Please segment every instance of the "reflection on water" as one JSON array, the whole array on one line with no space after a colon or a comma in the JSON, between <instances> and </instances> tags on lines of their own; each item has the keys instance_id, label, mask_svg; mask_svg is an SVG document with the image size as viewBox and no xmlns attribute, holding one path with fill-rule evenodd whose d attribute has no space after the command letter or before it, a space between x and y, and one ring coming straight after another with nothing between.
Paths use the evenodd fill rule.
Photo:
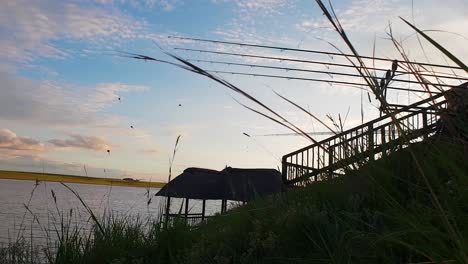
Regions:
<instances>
[{"instance_id":1,"label":"reflection on water","mask_svg":"<svg viewBox=\"0 0 468 264\"><path fill-rule=\"evenodd\" d=\"M35 243L43 244L47 235L53 239L56 228L60 227L60 216L63 216L73 224L85 229L90 229L89 214L74 194L59 183L47 182L41 182L36 186L36 182L30 181L4 180L0 178L0 244L16 240L20 234ZM73 184L66 184L76 191L91 210L99 217L110 213L118 217L138 218L145 221L150 220L157 220L164 201L162 197L153 197L159 189L155 188L148 190L143 188ZM220 211L220 201L207 201L206 208L208 216ZM200 212L202 202L190 200L189 207L191 212ZM181 208L182 199L172 199L171 204L171 211L176 212ZM148 205L148 197L152 199ZM71 213L72 217L68 217Z\"/></svg>"}]
</instances>

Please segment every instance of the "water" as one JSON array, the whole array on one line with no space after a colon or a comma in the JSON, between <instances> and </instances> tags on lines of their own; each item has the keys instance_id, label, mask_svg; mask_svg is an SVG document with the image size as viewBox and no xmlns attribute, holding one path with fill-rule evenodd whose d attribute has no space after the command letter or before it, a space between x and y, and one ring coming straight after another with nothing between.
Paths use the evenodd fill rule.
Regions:
<instances>
[{"instance_id":1,"label":"water","mask_svg":"<svg viewBox=\"0 0 468 264\"><path fill-rule=\"evenodd\" d=\"M60 216L64 216L72 225L76 225L86 230L91 227L90 215L76 196L69 190L59 183L47 182L40 182L36 187L36 182L30 181L8 180L0 179L0 245L16 240L21 235L36 244L42 244L54 238L55 227L60 227ZM74 184L66 184L78 193L88 207L99 217L111 213L116 216L125 217L132 219L138 217L144 220L152 219L157 221L164 203L163 197L155 197L154 194L160 189L154 188L150 189L151 203L148 204L147 189L143 188ZM207 201L206 207L207 215L211 215L219 211L221 201ZM189 207L191 212L201 212L201 201L190 200ZM177 212L181 207L182 199L172 199L171 212ZM235 205L231 201L230 206Z\"/></svg>"}]
</instances>

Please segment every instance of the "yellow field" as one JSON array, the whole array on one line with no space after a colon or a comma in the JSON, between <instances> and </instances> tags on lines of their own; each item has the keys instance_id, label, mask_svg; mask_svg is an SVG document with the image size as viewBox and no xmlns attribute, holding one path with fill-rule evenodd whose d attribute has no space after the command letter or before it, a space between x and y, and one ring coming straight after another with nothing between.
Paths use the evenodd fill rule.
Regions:
<instances>
[{"instance_id":1,"label":"yellow field","mask_svg":"<svg viewBox=\"0 0 468 264\"><path fill-rule=\"evenodd\" d=\"M53 174L47 174L27 172L5 171L0 171L0 179L28 180L37 181L35 180L42 181L72 183L84 184L103 185L121 186L132 187L144 187L159 188L163 187L166 183L156 182L130 181L126 181L119 179L101 178L78 176L67 175Z\"/></svg>"}]
</instances>

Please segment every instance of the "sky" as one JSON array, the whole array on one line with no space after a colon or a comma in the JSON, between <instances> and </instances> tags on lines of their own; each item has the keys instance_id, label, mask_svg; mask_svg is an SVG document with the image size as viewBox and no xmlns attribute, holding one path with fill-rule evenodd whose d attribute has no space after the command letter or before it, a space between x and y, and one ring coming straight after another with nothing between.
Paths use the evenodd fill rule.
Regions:
<instances>
[{"instance_id":1,"label":"sky","mask_svg":"<svg viewBox=\"0 0 468 264\"><path fill-rule=\"evenodd\" d=\"M281 156L312 143L303 137L289 135L271 136L290 132L285 128L243 107L238 102L259 109L257 105L209 79L170 65L122 57L123 52L140 53L173 62L163 51L189 59L225 61L315 70L351 71L318 65L218 55L173 49L178 47L335 62L346 62L341 57L206 43L172 38L167 36L182 36L316 50L335 51L335 47L348 51L313 0L119 0L47 1L0 0L0 149L0 170L15 170L115 178L131 177L145 180L166 181L176 139L180 134L180 139L172 165L175 176L189 166L223 170L224 166L276 168L280 167ZM332 6L359 53L394 59L401 58L389 37L390 31L413 60L450 64L441 54L400 20L399 16L406 18L429 34L462 60L468 60L468 0L334 0ZM307 132L325 131L324 127L277 96L275 92L282 94L330 124L327 115L338 121L339 115L348 129L378 115L375 101L368 102L366 91L347 86L325 83L221 74L216 74L260 100ZM200 62L193 62L204 69L340 80L352 80L341 76L259 69ZM391 92L388 99L395 103L407 103L418 99L422 95L403 92ZM366 61L382 68L390 68L389 63ZM314 135L317 140L324 136Z\"/></svg>"}]
</instances>

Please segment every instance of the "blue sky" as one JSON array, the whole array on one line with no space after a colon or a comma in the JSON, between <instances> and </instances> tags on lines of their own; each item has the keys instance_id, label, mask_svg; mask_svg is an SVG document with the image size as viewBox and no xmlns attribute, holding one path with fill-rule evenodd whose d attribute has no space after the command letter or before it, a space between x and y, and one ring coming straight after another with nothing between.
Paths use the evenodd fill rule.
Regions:
<instances>
[{"instance_id":1,"label":"blue sky","mask_svg":"<svg viewBox=\"0 0 468 264\"><path fill-rule=\"evenodd\" d=\"M323 39L345 48L319 10L315 1L271 0L145 0L23 1L4 1L0 13L0 93L0 169L39 171L84 175L84 165L91 176L130 177L165 181L174 144L178 134L181 138L174 166L176 174L191 166L221 169L225 166L276 168L282 155L310 143L297 136L260 136L265 134L288 133L286 129L241 107L232 97L252 106L249 102L210 80L168 65L134 60L117 56L119 51L135 52L170 60L155 44L186 58L291 66L307 69L325 70L324 66L282 64L252 59L175 51L173 47L185 47L329 61L340 62L340 58L192 42L166 38L172 35L334 51ZM361 54L371 54L375 39L377 56L399 58L386 33L390 24L396 38L401 41L413 59L427 60L413 32L399 20L398 15L407 18L423 29L450 31L429 33L462 59L467 60L468 3L463 0L388 0L341 0L332 2L339 18ZM340 85L228 75L219 75L261 100L307 131L324 131L324 128L283 101L273 91L286 95L324 120L328 114L334 117L348 113L346 127L361 123L361 91ZM443 57L428 44L423 42L424 50L431 62L445 63ZM389 99L399 103L416 100L416 94L392 93ZM252 71L244 68L198 63L205 69ZM363 100L366 121L377 114L374 104ZM260 73L307 76L303 74L259 70ZM329 76L309 75L310 78L330 78ZM390 67L382 62L381 67Z\"/></svg>"}]
</instances>

